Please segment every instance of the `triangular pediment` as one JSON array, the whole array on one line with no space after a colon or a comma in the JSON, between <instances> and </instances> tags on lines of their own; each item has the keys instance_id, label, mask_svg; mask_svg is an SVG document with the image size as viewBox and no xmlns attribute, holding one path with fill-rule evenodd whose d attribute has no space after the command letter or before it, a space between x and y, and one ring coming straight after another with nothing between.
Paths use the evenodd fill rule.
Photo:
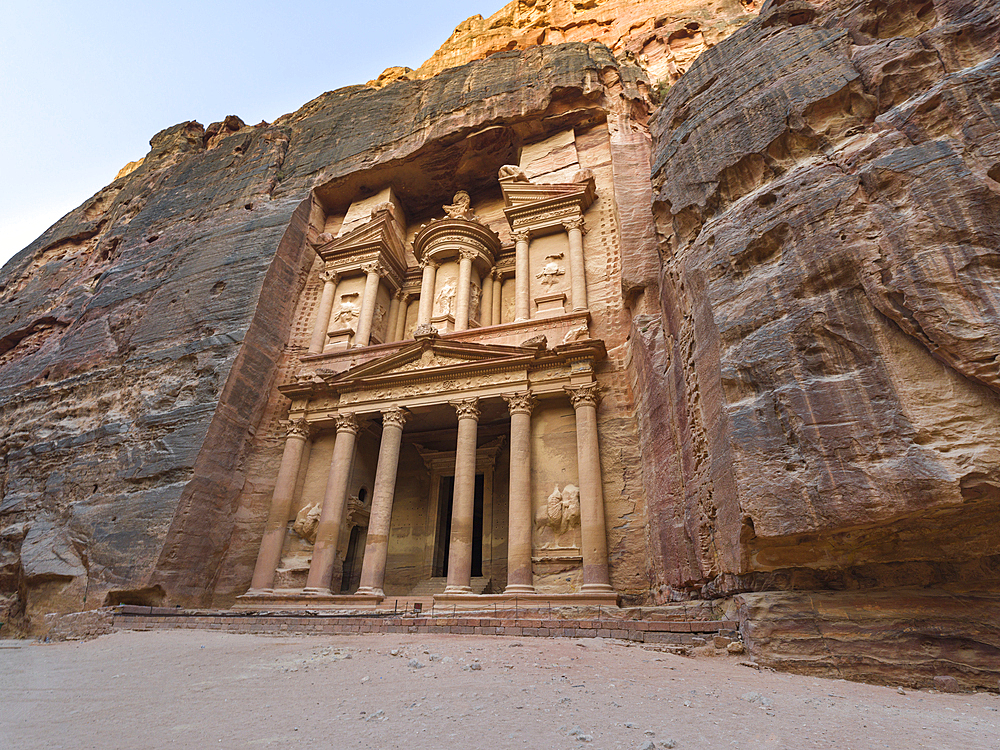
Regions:
<instances>
[{"instance_id":1,"label":"triangular pediment","mask_svg":"<svg viewBox=\"0 0 1000 750\"><path fill-rule=\"evenodd\" d=\"M387 356L362 364L331 377L325 378L328 385L333 386L360 381L433 376L438 372L443 376L456 371L474 370L484 368L494 369L506 366L514 367L525 364L537 356L538 349L523 347L448 341L435 338L427 338L413 343Z\"/></svg>"}]
</instances>

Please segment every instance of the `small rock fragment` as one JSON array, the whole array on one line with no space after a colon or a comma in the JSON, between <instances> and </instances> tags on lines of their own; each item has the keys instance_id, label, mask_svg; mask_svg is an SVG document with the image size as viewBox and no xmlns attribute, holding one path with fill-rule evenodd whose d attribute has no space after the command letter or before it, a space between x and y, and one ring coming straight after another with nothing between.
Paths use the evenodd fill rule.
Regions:
<instances>
[{"instance_id":1,"label":"small rock fragment","mask_svg":"<svg viewBox=\"0 0 1000 750\"><path fill-rule=\"evenodd\" d=\"M408 667L415 669L420 669L424 667L424 664L413 658L408 661Z\"/></svg>"},{"instance_id":2,"label":"small rock fragment","mask_svg":"<svg viewBox=\"0 0 1000 750\"><path fill-rule=\"evenodd\" d=\"M944 675L938 675L940 676L935 676L933 680L935 688L943 692L954 693L960 691L959 683L955 677Z\"/></svg>"},{"instance_id":3,"label":"small rock fragment","mask_svg":"<svg viewBox=\"0 0 1000 750\"><path fill-rule=\"evenodd\" d=\"M475 662L469 665L469 669L472 671L479 671L482 669L482 665L479 662Z\"/></svg>"},{"instance_id":4,"label":"small rock fragment","mask_svg":"<svg viewBox=\"0 0 1000 750\"><path fill-rule=\"evenodd\" d=\"M677 741L671 738L661 742L661 748L677 748Z\"/></svg>"},{"instance_id":5,"label":"small rock fragment","mask_svg":"<svg viewBox=\"0 0 1000 750\"><path fill-rule=\"evenodd\" d=\"M742 643L738 641L731 641L726 648L727 652L735 655L744 653L744 647Z\"/></svg>"}]
</instances>

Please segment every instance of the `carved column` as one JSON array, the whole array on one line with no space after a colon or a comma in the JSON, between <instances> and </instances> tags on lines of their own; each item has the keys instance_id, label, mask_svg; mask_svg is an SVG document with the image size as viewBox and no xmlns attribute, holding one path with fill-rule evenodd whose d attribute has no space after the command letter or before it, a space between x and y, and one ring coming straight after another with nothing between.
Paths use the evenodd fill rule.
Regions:
<instances>
[{"instance_id":1,"label":"carved column","mask_svg":"<svg viewBox=\"0 0 1000 750\"><path fill-rule=\"evenodd\" d=\"M399 305L398 316L395 325L395 329L393 339L395 341L400 341L404 340L406 325L406 318L410 299L410 295L400 290L395 294L399 301Z\"/></svg>"},{"instance_id":2,"label":"carved column","mask_svg":"<svg viewBox=\"0 0 1000 750\"><path fill-rule=\"evenodd\" d=\"M340 276L333 271L325 270L320 277L324 283L318 307L317 315L308 351L309 354L321 354L325 347L330 318L334 301L336 287Z\"/></svg>"},{"instance_id":3,"label":"carved column","mask_svg":"<svg viewBox=\"0 0 1000 750\"><path fill-rule=\"evenodd\" d=\"M584 221L582 216L563 221L563 225L568 234L570 269L571 294L572 298L571 302L573 311L586 310L588 307L583 243Z\"/></svg>"},{"instance_id":4,"label":"carved column","mask_svg":"<svg viewBox=\"0 0 1000 750\"><path fill-rule=\"evenodd\" d=\"M473 521L474 513L477 435L479 413L477 397L453 403L458 415L458 429L454 483L453 507L446 593L471 593L472 545L478 541L473 539Z\"/></svg>"},{"instance_id":5,"label":"carved column","mask_svg":"<svg viewBox=\"0 0 1000 750\"><path fill-rule=\"evenodd\" d=\"M502 282L503 274L498 270L494 270L493 277L493 311L492 315L493 325L498 325L502 324Z\"/></svg>"},{"instance_id":6,"label":"carved column","mask_svg":"<svg viewBox=\"0 0 1000 750\"><path fill-rule=\"evenodd\" d=\"M598 383L590 383L585 385L565 388L575 409L580 498L583 566L583 592L611 592L609 573L604 505L600 465L596 409L600 398Z\"/></svg>"},{"instance_id":7,"label":"carved column","mask_svg":"<svg viewBox=\"0 0 1000 750\"><path fill-rule=\"evenodd\" d=\"M396 341L396 335L397 321L400 311L400 301L399 292L392 294L389 310L387 316L388 320L387 322L385 343L390 343Z\"/></svg>"},{"instance_id":8,"label":"carved column","mask_svg":"<svg viewBox=\"0 0 1000 750\"><path fill-rule=\"evenodd\" d=\"M276 569L280 562L292 500L300 467L303 450L309 435L309 426L303 418L292 423L289 428L274 490L272 496L271 505L251 583L251 591L268 590L272 588Z\"/></svg>"},{"instance_id":9,"label":"carved column","mask_svg":"<svg viewBox=\"0 0 1000 750\"><path fill-rule=\"evenodd\" d=\"M514 232L515 246L515 322L526 320L530 319L530 284L529 243L530 233L526 230Z\"/></svg>"},{"instance_id":10,"label":"carved column","mask_svg":"<svg viewBox=\"0 0 1000 750\"><path fill-rule=\"evenodd\" d=\"M469 326L470 310L472 264L477 255L474 251L462 250L460 254L458 281L456 297L455 330L460 331L467 330Z\"/></svg>"},{"instance_id":11,"label":"carved column","mask_svg":"<svg viewBox=\"0 0 1000 750\"><path fill-rule=\"evenodd\" d=\"M335 416L337 428L335 443L318 525L316 539L305 590L317 593L329 593L347 497L348 488L355 452L356 437L359 427L356 417L353 413L343 413Z\"/></svg>"},{"instance_id":12,"label":"carved column","mask_svg":"<svg viewBox=\"0 0 1000 750\"><path fill-rule=\"evenodd\" d=\"M532 566L532 537L533 515L531 492L531 448L530 443L531 413L535 403L535 396L530 391L503 397L508 403L511 420L509 511L508 546L508 570L506 594L534 593Z\"/></svg>"},{"instance_id":13,"label":"carved column","mask_svg":"<svg viewBox=\"0 0 1000 750\"><path fill-rule=\"evenodd\" d=\"M383 411L383 429L373 491L371 512L358 594L384 596L383 588L392 510L403 427L406 419L406 411L398 406Z\"/></svg>"},{"instance_id":14,"label":"carved column","mask_svg":"<svg viewBox=\"0 0 1000 750\"><path fill-rule=\"evenodd\" d=\"M479 322L481 327L486 327L494 325L492 318L493 296L493 272L491 271L482 278L482 289L480 318Z\"/></svg>"},{"instance_id":15,"label":"carved column","mask_svg":"<svg viewBox=\"0 0 1000 750\"><path fill-rule=\"evenodd\" d=\"M430 259L424 259L420 263L423 272L422 277L418 314L417 327L430 325L433 308L433 301L435 289L437 263Z\"/></svg>"},{"instance_id":16,"label":"carved column","mask_svg":"<svg viewBox=\"0 0 1000 750\"><path fill-rule=\"evenodd\" d=\"M367 274L363 298L359 315L358 327L354 342L354 346L365 346L369 345L380 280L385 273L384 267L378 261L363 266L362 270Z\"/></svg>"}]
</instances>

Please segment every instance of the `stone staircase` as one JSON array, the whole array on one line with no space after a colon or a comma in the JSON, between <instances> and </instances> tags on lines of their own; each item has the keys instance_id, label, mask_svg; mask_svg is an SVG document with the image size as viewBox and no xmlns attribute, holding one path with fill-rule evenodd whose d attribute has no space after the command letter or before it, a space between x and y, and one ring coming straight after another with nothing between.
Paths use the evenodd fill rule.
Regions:
<instances>
[{"instance_id":1,"label":"stone staircase","mask_svg":"<svg viewBox=\"0 0 1000 750\"><path fill-rule=\"evenodd\" d=\"M405 596L408 598L419 598L432 597L437 594L442 594L445 590L447 581L446 577L434 577L420 582ZM485 592L490 582L489 578L481 577L473 577L470 581L470 585L474 594L481 594ZM388 600L393 597L387 597Z\"/></svg>"}]
</instances>

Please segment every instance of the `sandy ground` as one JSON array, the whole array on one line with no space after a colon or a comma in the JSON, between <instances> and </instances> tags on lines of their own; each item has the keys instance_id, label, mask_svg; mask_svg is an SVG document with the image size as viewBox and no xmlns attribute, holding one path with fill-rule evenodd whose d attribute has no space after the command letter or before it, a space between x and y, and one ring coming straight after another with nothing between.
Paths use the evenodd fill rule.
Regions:
<instances>
[{"instance_id":1,"label":"sandy ground","mask_svg":"<svg viewBox=\"0 0 1000 750\"><path fill-rule=\"evenodd\" d=\"M50 644L0 640L0 745L1 749L64 748L463 748L639 749L644 748L928 748L945 749L1000 748L1000 697L993 694L939 694L774 673L741 666L737 657L682 657L616 641L462 636L375 635L355 637L275 637L190 631L117 633L91 641Z\"/></svg>"}]
</instances>

